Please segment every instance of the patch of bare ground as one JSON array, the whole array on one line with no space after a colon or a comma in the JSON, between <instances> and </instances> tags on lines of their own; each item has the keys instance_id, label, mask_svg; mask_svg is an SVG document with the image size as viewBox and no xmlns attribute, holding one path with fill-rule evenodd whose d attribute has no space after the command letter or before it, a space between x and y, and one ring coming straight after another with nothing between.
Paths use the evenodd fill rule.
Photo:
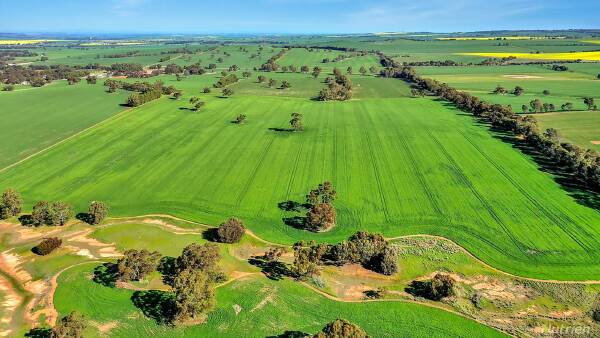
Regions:
<instances>
[{"instance_id":1,"label":"patch of bare ground","mask_svg":"<svg viewBox=\"0 0 600 338\"><path fill-rule=\"evenodd\" d=\"M277 294L276 289L268 287L263 287L259 292L264 296L262 300L249 311L253 312L261 309L268 304L273 302Z\"/></svg>"},{"instance_id":2,"label":"patch of bare ground","mask_svg":"<svg viewBox=\"0 0 600 338\"><path fill-rule=\"evenodd\" d=\"M107 335L110 331L118 327L118 321L111 321L103 323L95 322L94 321L90 322L90 324L98 329L98 330L101 334L103 336Z\"/></svg>"},{"instance_id":3,"label":"patch of bare ground","mask_svg":"<svg viewBox=\"0 0 600 338\"><path fill-rule=\"evenodd\" d=\"M524 75L513 75L509 74L507 75L503 75L504 78L517 79L537 79L544 78L540 76Z\"/></svg>"}]
</instances>

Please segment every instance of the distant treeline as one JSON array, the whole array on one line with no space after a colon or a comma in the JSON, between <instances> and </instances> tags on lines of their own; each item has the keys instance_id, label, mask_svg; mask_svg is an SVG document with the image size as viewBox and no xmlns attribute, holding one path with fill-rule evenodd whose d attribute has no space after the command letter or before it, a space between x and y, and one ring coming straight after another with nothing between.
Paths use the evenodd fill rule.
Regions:
<instances>
[{"instance_id":1,"label":"distant treeline","mask_svg":"<svg viewBox=\"0 0 600 338\"><path fill-rule=\"evenodd\" d=\"M26 82L35 87L40 87L54 80L67 79L79 79L82 77L89 75L89 71L83 68L79 67L61 65L43 66L30 66L26 67L17 65L0 65L0 83L12 85Z\"/></svg>"},{"instance_id":2,"label":"distant treeline","mask_svg":"<svg viewBox=\"0 0 600 338\"><path fill-rule=\"evenodd\" d=\"M123 81L109 79L105 81L104 85L108 87L108 92L114 92L118 89L136 92L130 95L127 100L127 105L131 107L135 107L156 99L160 98L162 94L169 95L178 91L174 86L165 87L163 81L156 81L155 83L141 82L130 83Z\"/></svg>"},{"instance_id":3,"label":"distant treeline","mask_svg":"<svg viewBox=\"0 0 600 338\"><path fill-rule=\"evenodd\" d=\"M584 148L565 142L560 142L555 129L549 129L541 131L535 118L531 116L523 116L515 114L511 107L498 104L491 104L463 91L458 90L436 80L420 77L412 67L401 65L389 57L380 52L381 65L385 67L381 72L381 77L391 77L405 80L421 90L429 92L451 102L459 108L490 123L494 128L509 132L522 139L544 156L559 169L567 169L573 177L590 191L600 192L600 154L593 150Z\"/></svg>"}]
</instances>

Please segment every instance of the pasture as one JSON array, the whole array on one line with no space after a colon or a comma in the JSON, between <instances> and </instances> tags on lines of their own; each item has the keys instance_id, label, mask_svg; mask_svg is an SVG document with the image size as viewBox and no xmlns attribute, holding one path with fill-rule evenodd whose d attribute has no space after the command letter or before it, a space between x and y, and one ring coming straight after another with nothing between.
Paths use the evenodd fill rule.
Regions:
<instances>
[{"instance_id":1,"label":"pasture","mask_svg":"<svg viewBox=\"0 0 600 338\"><path fill-rule=\"evenodd\" d=\"M536 114L535 116L542 128L556 128L559 132L559 136L566 141L588 148L600 151L600 112L596 111L587 111L583 112L568 112L552 113Z\"/></svg>"},{"instance_id":2,"label":"pasture","mask_svg":"<svg viewBox=\"0 0 600 338\"><path fill-rule=\"evenodd\" d=\"M125 108L119 105L124 102L126 95L120 92L110 96L104 93L105 88L99 83L95 85L88 85L83 82L79 84L70 86L64 80L39 88L24 87L11 92L0 91L0 117L2 121L2 132L0 136L0 169L5 167L32 154L112 116Z\"/></svg>"}]
</instances>

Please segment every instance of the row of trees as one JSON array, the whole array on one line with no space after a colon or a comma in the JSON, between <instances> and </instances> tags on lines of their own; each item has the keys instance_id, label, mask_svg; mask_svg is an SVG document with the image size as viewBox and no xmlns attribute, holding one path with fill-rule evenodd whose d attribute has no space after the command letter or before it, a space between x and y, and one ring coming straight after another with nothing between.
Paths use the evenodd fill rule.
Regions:
<instances>
[{"instance_id":1,"label":"row of trees","mask_svg":"<svg viewBox=\"0 0 600 338\"><path fill-rule=\"evenodd\" d=\"M174 324L199 319L213 309L216 301L215 290L215 284L226 280L226 276L217 265L221 257L218 246L213 243L200 244L194 243L185 247L179 257L175 258L162 257L158 252L150 252L144 249L138 250L133 249L125 251L124 256L117 261L115 271L117 279L124 282L141 280L146 276L154 271L158 270L162 272L164 282L171 287L172 291L167 294L163 301L161 314L166 318L159 318L163 321Z\"/></svg>"},{"instance_id":2,"label":"row of trees","mask_svg":"<svg viewBox=\"0 0 600 338\"><path fill-rule=\"evenodd\" d=\"M60 65L46 66L36 66L4 65L0 65L0 83L11 85L14 84L27 83L35 87L40 87L55 80L81 78L89 75L89 70L83 69L80 67Z\"/></svg>"},{"instance_id":3,"label":"row of trees","mask_svg":"<svg viewBox=\"0 0 600 338\"><path fill-rule=\"evenodd\" d=\"M387 242L381 234L371 234L367 232L359 231L354 234L347 240L337 244L315 244L314 241L309 242L303 241L295 243L293 247L294 251L294 261L292 267L292 271L295 277L299 279L304 279L318 274L318 265L341 265L351 263L360 264L364 267L375 272L386 275L392 275L398 271L398 255L396 249Z\"/></svg>"},{"instance_id":4,"label":"row of trees","mask_svg":"<svg viewBox=\"0 0 600 338\"><path fill-rule=\"evenodd\" d=\"M216 88L223 88L231 84L238 82L239 80L236 74L230 74L220 78L213 86Z\"/></svg>"},{"instance_id":5,"label":"row of trees","mask_svg":"<svg viewBox=\"0 0 600 338\"><path fill-rule=\"evenodd\" d=\"M422 78L416 74L413 68L399 65L392 59L380 53L381 64L387 67L381 72L382 76L399 78L414 84L418 88L422 89L437 95L479 118L484 119L496 128L511 132L517 136L521 136L523 140L536 149L540 153L545 156L559 169L569 171L574 179L578 180L585 188L596 192L600 191L600 154L593 150L584 148L565 142L561 142L555 133L550 130L540 131L537 120L531 116L521 116L513 112L510 106L488 103L470 94L456 89L432 79ZM589 106L594 103L589 97L586 101Z\"/></svg>"},{"instance_id":6,"label":"row of trees","mask_svg":"<svg viewBox=\"0 0 600 338\"><path fill-rule=\"evenodd\" d=\"M327 85L326 89L321 90L317 98L322 101L335 100L341 101L348 100L352 98L352 82L347 76L343 75L339 69L335 68L333 69L334 78L328 77L325 81Z\"/></svg>"},{"instance_id":7,"label":"row of trees","mask_svg":"<svg viewBox=\"0 0 600 338\"><path fill-rule=\"evenodd\" d=\"M64 225L74 216L73 208L70 204L58 201L57 202L39 201L33 207L31 215L22 219L22 222L38 226L41 225ZM20 195L15 189L9 188L4 191L0 199L0 219L6 219L12 217L17 216L21 213L23 205L23 201ZM98 201L92 201L89 205L87 213L80 215L83 220L91 224L98 224L107 217L109 208L105 203Z\"/></svg>"},{"instance_id":8,"label":"row of trees","mask_svg":"<svg viewBox=\"0 0 600 338\"><path fill-rule=\"evenodd\" d=\"M265 63L260 66L259 70L269 72L273 71L277 71L280 67L277 63L277 61L285 55L285 53L290 49L286 48L283 48L275 55L270 58Z\"/></svg>"}]
</instances>

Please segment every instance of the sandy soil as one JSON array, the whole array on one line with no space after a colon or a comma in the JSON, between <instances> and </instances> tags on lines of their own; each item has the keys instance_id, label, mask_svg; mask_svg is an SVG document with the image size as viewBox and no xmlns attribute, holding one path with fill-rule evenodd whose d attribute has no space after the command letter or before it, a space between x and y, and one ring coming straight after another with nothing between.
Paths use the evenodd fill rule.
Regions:
<instances>
[{"instance_id":1,"label":"sandy soil","mask_svg":"<svg viewBox=\"0 0 600 338\"><path fill-rule=\"evenodd\" d=\"M504 78L519 79L537 79L544 78L540 76L524 75L503 75Z\"/></svg>"}]
</instances>

